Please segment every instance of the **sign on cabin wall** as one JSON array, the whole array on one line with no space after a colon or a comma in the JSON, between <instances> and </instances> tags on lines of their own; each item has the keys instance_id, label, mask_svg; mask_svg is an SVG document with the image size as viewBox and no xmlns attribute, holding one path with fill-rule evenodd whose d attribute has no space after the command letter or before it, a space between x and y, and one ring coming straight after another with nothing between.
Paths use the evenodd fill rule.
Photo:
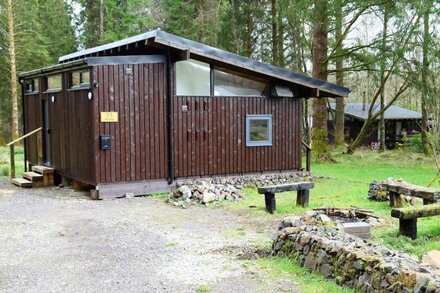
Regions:
<instances>
[{"instance_id":1,"label":"sign on cabin wall","mask_svg":"<svg viewBox=\"0 0 440 293\"><path fill-rule=\"evenodd\" d=\"M103 122L118 122L118 112L101 112L100 115L100 121Z\"/></svg>"}]
</instances>

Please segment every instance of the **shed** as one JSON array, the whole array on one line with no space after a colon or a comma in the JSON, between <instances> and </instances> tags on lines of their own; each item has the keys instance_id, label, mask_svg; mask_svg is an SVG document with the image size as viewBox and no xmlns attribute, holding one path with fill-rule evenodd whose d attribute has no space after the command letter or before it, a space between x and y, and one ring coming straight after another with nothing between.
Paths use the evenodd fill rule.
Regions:
<instances>
[{"instance_id":1,"label":"shed","mask_svg":"<svg viewBox=\"0 0 440 293\"><path fill-rule=\"evenodd\" d=\"M348 96L349 89L250 59L158 30L155 30L119 41L59 57L59 64L21 74L20 78L23 85L24 101L23 113L25 134L42 126L43 134L40 142L36 136L26 139L25 152L26 165L42 164L54 168L56 174L92 186L99 198L120 196L130 192L136 195L167 191L176 179L190 177L236 175L255 173L293 171L301 169L302 117L302 98Z\"/></svg>"},{"instance_id":2,"label":"shed","mask_svg":"<svg viewBox=\"0 0 440 293\"><path fill-rule=\"evenodd\" d=\"M386 138L385 136L386 147L390 149L395 148L396 143L402 143L403 136L409 137L421 132L421 113L403 108L392 104L384 113ZM355 139L359 133L363 125L368 118L368 114L369 106L362 103L349 103L345 105L344 132L345 141L349 142ZM375 146L380 141L378 127L379 117L369 131L364 140L364 146ZM334 131L333 115L328 116L329 139L332 143L334 139L332 134ZM373 109L373 114L378 112L380 109L380 105L375 105ZM334 112L336 107L335 103L330 103L330 109Z\"/></svg>"}]
</instances>

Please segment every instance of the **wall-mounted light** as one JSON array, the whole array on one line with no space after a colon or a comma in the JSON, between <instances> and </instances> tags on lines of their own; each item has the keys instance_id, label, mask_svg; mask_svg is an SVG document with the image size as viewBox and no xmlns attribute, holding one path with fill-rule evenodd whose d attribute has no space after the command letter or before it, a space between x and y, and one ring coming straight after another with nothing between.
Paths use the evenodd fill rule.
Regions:
<instances>
[{"instance_id":1,"label":"wall-mounted light","mask_svg":"<svg viewBox=\"0 0 440 293\"><path fill-rule=\"evenodd\" d=\"M56 98L54 97L56 96L51 96L51 102L54 103Z\"/></svg>"},{"instance_id":2,"label":"wall-mounted light","mask_svg":"<svg viewBox=\"0 0 440 293\"><path fill-rule=\"evenodd\" d=\"M88 100L92 100L93 98L92 92L88 92Z\"/></svg>"}]
</instances>

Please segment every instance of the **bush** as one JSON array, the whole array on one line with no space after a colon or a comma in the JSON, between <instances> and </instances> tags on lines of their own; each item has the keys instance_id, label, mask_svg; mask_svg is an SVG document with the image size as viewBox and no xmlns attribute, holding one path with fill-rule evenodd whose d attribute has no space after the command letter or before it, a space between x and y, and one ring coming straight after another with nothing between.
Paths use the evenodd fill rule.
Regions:
<instances>
[{"instance_id":1,"label":"bush","mask_svg":"<svg viewBox=\"0 0 440 293\"><path fill-rule=\"evenodd\" d=\"M409 146L410 150L414 152L423 153L422 135L419 133L408 138L409 140Z\"/></svg>"},{"instance_id":2,"label":"bush","mask_svg":"<svg viewBox=\"0 0 440 293\"><path fill-rule=\"evenodd\" d=\"M1 177L2 176L6 177L9 176L9 167L7 166L2 166L0 170Z\"/></svg>"}]
</instances>

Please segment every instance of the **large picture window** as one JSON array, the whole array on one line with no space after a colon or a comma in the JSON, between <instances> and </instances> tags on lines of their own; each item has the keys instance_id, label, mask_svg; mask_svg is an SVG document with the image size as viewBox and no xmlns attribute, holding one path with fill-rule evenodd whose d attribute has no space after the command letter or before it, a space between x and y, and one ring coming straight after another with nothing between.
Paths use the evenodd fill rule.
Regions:
<instances>
[{"instance_id":1,"label":"large picture window","mask_svg":"<svg viewBox=\"0 0 440 293\"><path fill-rule=\"evenodd\" d=\"M272 146L272 115L246 115L246 146Z\"/></svg>"},{"instance_id":2,"label":"large picture window","mask_svg":"<svg viewBox=\"0 0 440 293\"><path fill-rule=\"evenodd\" d=\"M266 82L249 77L233 72L220 68L216 68L214 71L214 96L263 96L264 91L266 87Z\"/></svg>"},{"instance_id":3,"label":"large picture window","mask_svg":"<svg viewBox=\"0 0 440 293\"><path fill-rule=\"evenodd\" d=\"M206 63L194 60L188 60L176 62L176 94L183 96L210 96L211 92L210 81L210 65Z\"/></svg>"}]
</instances>

